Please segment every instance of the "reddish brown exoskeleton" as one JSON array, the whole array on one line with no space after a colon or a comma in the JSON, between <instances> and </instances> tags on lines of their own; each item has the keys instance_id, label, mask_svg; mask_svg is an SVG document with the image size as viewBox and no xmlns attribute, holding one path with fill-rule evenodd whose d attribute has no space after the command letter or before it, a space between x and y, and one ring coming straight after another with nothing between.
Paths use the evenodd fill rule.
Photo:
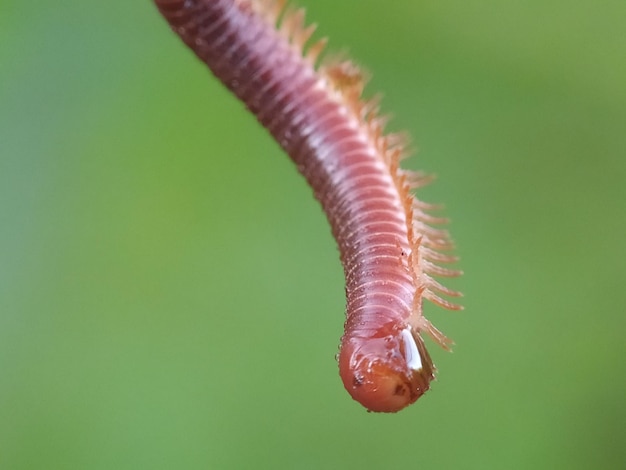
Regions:
<instances>
[{"instance_id":1,"label":"reddish brown exoskeleton","mask_svg":"<svg viewBox=\"0 0 626 470\"><path fill-rule=\"evenodd\" d=\"M378 99L365 100L361 98L365 82L363 73L349 60L336 58L317 62L326 40L310 41L316 27L304 25L304 11L285 6L285 0L154 0L172 28L225 85L239 98L268 130L295 163L312 188L327 216L339 248L346 279L347 304L345 329L338 357L341 377L351 396L372 411L395 412L414 402L427 390L434 375L434 367L421 337L424 330L446 349L449 342L422 314L422 303L424 298L448 309L461 309L438 295L457 296L461 295L440 285L432 276L448 277L460 275L459 271L443 268L438 264L454 262L456 258L443 252L452 248L447 231L432 227L446 221L427 214L433 207L416 199L411 191L429 181L424 175L400 169L399 164L407 146L402 135L384 133L386 118L378 114Z\"/></svg>"}]
</instances>

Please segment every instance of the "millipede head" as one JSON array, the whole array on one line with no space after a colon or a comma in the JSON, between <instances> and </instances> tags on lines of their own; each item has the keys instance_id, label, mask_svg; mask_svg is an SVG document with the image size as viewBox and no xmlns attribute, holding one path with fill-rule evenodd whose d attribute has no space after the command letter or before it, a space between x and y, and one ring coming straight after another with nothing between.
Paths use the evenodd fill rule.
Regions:
<instances>
[{"instance_id":1,"label":"millipede head","mask_svg":"<svg viewBox=\"0 0 626 470\"><path fill-rule=\"evenodd\" d=\"M370 411L377 412L396 412L413 403L429 389L430 382L434 377L434 367L420 335L407 328L384 333L368 338L358 337L344 338L339 355L340 374L345 387L352 397Z\"/></svg>"}]
</instances>

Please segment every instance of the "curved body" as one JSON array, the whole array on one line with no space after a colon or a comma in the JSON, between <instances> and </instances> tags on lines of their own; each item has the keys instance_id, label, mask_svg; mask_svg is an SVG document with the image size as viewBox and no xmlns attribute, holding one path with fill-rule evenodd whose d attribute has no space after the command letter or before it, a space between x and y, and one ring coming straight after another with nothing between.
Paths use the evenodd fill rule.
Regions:
<instances>
[{"instance_id":1,"label":"curved body","mask_svg":"<svg viewBox=\"0 0 626 470\"><path fill-rule=\"evenodd\" d=\"M376 101L364 102L360 97L364 82L361 72L349 61L338 59L315 65L324 42L310 43L313 27L305 27L303 10L284 9L283 3L260 0L155 0L158 7L173 29L222 82L253 112L291 158L308 182L326 214L339 247L345 274L347 299L345 331L341 341L339 357L340 374L346 389L370 411L396 411L413 402L427 390L435 370L419 333L425 330L445 347L447 341L423 316L421 306L424 297L448 308L460 308L435 294L459 295L435 282L429 274L451 276L459 273L436 266L435 262L452 262L455 258L435 251L450 248L446 231L429 227L428 222L441 222L425 213L428 206L416 200L409 190L423 182L423 177L399 170L399 160L404 151L402 138L382 132L385 119L378 116Z\"/></svg>"}]
</instances>

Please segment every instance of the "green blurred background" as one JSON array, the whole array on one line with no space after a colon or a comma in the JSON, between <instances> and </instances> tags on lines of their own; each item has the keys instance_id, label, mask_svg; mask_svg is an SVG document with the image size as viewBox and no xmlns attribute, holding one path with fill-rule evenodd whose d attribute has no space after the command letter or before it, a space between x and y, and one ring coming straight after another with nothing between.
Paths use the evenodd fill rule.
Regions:
<instances>
[{"instance_id":1,"label":"green blurred background","mask_svg":"<svg viewBox=\"0 0 626 470\"><path fill-rule=\"evenodd\" d=\"M384 109L394 113L393 129L409 129L419 150L406 166L437 173L439 180L421 193L423 199L446 203L465 276L451 284L465 292L465 313L452 313L429 307L428 316L457 343L452 355L429 343L440 374L430 393L398 415L368 414L343 391L334 357L343 326L344 293L342 271L328 225L310 190L277 145L174 36L149 1L0 2L0 469L345 468L614 469L626 466L626 299L626 1L517 1L308 0L308 14L331 39L331 50L346 48L374 74L369 91L385 91Z\"/></svg>"}]
</instances>

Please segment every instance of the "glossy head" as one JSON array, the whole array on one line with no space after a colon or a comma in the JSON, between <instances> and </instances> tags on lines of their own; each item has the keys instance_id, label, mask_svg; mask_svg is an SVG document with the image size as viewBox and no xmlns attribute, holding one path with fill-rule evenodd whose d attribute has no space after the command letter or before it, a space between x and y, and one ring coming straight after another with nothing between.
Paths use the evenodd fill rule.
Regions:
<instances>
[{"instance_id":1,"label":"glossy head","mask_svg":"<svg viewBox=\"0 0 626 470\"><path fill-rule=\"evenodd\" d=\"M397 412L415 401L428 390L430 381L434 378L433 365L421 337L407 328L397 329L369 338L363 337L343 337L339 358L340 374L345 387L352 397L370 411L379 412Z\"/></svg>"}]
</instances>

